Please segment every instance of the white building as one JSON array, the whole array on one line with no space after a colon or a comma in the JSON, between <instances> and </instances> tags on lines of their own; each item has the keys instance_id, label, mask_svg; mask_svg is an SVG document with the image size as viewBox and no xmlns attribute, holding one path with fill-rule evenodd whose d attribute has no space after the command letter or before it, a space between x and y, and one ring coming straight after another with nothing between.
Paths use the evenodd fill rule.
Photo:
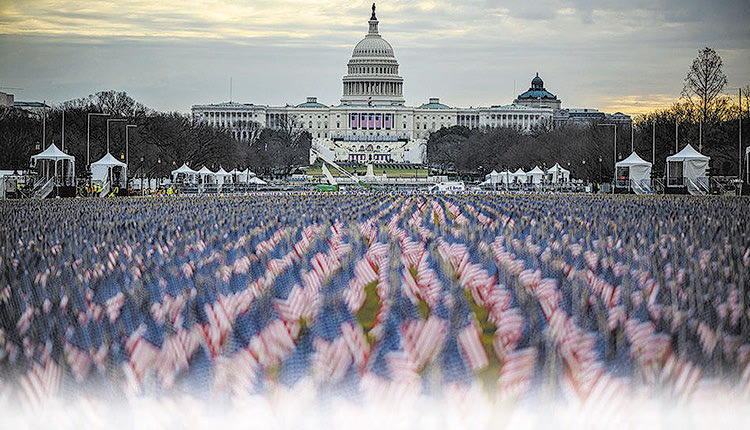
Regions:
<instances>
[{"instance_id":1,"label":"white building","mask_svg":"<svg viewBox=\"0 0 750 430\"><path fill-rule=\"evenodd\" d=\"M347 73L343 78L343 93L339 105L327 106L317 102L316 97L308 97L305 103L280 107L261 105L233 103L198 105L192 107L193 120L205 121L215 126L229 129L237 139L248 140L247 124L252 121L270 128L288 126L310 132L313 138L312 146L323 154L340 162L369 163L422 163L425 157L425 144L430 133L444 127L459 125L470 127L513 127L523 131L542 125L551 125L554 110L560 107L560 100L545 91L538 75L532 83L532 89L541 84L541 89L552 97L541 102L521 94L516 104L471 108L458 108L442 104L438 98L430 98L428 102L417 107L406 106L403 94L403 79L399 74L399 66L392 47L380 34L373 4L368 33L355 47L347 66Z\"/></svg>"}]
</instances>

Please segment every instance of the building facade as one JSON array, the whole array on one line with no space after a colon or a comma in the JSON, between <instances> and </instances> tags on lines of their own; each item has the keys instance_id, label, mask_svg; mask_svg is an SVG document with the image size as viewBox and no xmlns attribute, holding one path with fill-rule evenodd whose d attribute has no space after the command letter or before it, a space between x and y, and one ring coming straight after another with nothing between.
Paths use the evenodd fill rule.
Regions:
<instances>
[{"instance_id":1,"label":"building facade","mask_svg":"<svg viewBox=\"0 0 750 430\"><path fill-rule=\"evenodd\" d=\"M399 66L392 45L379 34L379 24L374 3L366 35L354 48L342 81L342 96L338 105L330 106L319 103L315 97L308 97L305 102L297 105L275 106L247 104L233 102L192 106L192 119L230 130L237 139L244 141L249 139L250 122L257 122L260 126L273 128L288 127L309 132L312 137L312 146L322 154L338 162L365 163L423 163L426 153L426 142L430 133L445 127L460 125L471 128L490 127L509 127L521 130L530 130L535 127L552 127L554 111L560 108L561 101L547 91L538 75L532 81L530 90L518 96L514 104L472 108L450 107L434 97L419 106L406 106L403 94L404 79L399 75Z\"/></svg>"}]
</instances>

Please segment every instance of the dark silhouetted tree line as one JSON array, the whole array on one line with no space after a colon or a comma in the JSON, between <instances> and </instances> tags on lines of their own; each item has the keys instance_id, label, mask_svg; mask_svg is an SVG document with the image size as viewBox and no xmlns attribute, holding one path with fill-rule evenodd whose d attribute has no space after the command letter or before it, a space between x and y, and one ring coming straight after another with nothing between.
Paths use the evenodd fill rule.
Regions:
<instances>
[{"instance_id":1,"label":"dark silhouetted tree line","mask_svg":"<svg viewBox=\"0 0 750 430\"><path fill-rule=\"evenodd\" d=\"M631 131L628 125L617 125L616 157L614 149L613 127L599 127L597 122L587 124L574 124L548 130L541 128L524 133L508 128L469 129L459 126L442 129L431 134L427 144L427 157L430 167L437 170L455 170L461 174L483 175L493 170L516 169L520 167L527 171L535 166L550 167L557 162L570 170L573 177L595 182L606 181L613 176L614 158L621 161L631 153ZM705 48L700 50L685 79L681 99L670 107L634 118L632 147L646 161L654 160L653 172L656 177L664 176L666 157L682 149L689 143L711 158L710 166L712 175L737 176L738 162L747 144L747 136L750 132L749 112L750 88L743 92L741 105L724 91L727 80L722 70L722 61L713 49ZM744 131L743 142L739 142L740 120ZM655 157L653 147L655 129Z\"/></svg>"},{"instance_id":2,"label":"dark silhouetted tree line","mask_svg":"<svg viewBox=\"0 0 750 430\"><path fill-rule=\"evenodd\" d=\"M75 156L78 176L86 175L88 113L105 113L109 116L92 116L90 131L90 161L94 162L106 154L107 119L124 119L110 124L110 151L115 157L124 161L126 150L126 136L125 125L130 124L138 126L128 130L129 176L164 177L184 162L196 170L205 165L214 170L223 167L227 170L248 168L259 173L285 174L297 167L307 164L310 141L309 133L297 132L288 129L276 130L262 129L258 123L245 124L241 127L250 131L248 141L238 141L229 130L217 128L202 122L194 122L189 115L173 112L157 112L142 105L123 92L108 91L65 102L46 111L46 142L42 142L42 114L13 108L1 108L0 113L0 169L25 169L29 167L30 156L39 152L53 142L60 148L62 141L62 112L65 111L65 152Z\"/></svg>"}]
</instances>

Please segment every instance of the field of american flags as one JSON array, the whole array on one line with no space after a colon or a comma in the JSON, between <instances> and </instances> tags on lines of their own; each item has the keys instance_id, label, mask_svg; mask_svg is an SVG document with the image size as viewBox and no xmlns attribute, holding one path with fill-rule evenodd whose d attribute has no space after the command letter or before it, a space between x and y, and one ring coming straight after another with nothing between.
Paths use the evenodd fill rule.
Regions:
<instances>
[{"instance_id":1,"label":"field of american flags","mask_svg":"<svg viewBox=\"0 0 750 430\"><path fill-rule=\"evenodd\" d=\"M0 411L43 411L75 404L97 411L97 401L143 408L145 399L174 411L242 404L281 410L297 403L297 410L402 405L422 399L412 410L439 411L441 399L451 405L443 414L472 414L479 421L512 423L538 403L563 405L573 427L590 420L611 424L628 422L633 405L660 413L654 404L690 409L716 397L740 404L727 415L738 414L750 401L750 216L747 199L668 197L514 196L495 194L265 194L238 197L192 197L0 202L3 229L0 268Z\"/></svg>"}]
</instances>

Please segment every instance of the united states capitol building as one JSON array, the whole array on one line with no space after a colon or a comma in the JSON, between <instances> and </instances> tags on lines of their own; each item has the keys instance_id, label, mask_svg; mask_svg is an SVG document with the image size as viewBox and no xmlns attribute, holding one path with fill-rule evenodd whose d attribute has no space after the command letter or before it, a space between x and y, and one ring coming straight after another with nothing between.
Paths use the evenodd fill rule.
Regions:
<instances>
[{"instance_id":1,"label":"united states capitol building","mask_svg":"<svg viewBox=\"0 0 750 430\"><path fill-rule=\"evenodd\" d=\"M264 127L275 128L288 127L309 132L312 137L312 147L328 158L340 162L363 163L422 163L425 158L425 145L430 133L445 127L460 125L471 128L488 127L509 127L524 131L540 126L550 127L563 121L575 121L577 110L561 109L561 100L545 89L543 81L537 74L532 80L529 90L520 95L509 105L470 108L450 107L434 97L417 107L406 105L403 95L404 80L399 74L399 64L390 43L381 36L373 3L368 32L355 46L343 80L343 93L338 106L327 106L318 102L316 97L307 97L306 102L296 105L272 106L233 102L191 106L194 121L204 121L216 127L227 128L238 140L246 141L251 136L247 125L254 121ZM595 110L586 109L587 115Z\"/></svg>"}]
</instances>

